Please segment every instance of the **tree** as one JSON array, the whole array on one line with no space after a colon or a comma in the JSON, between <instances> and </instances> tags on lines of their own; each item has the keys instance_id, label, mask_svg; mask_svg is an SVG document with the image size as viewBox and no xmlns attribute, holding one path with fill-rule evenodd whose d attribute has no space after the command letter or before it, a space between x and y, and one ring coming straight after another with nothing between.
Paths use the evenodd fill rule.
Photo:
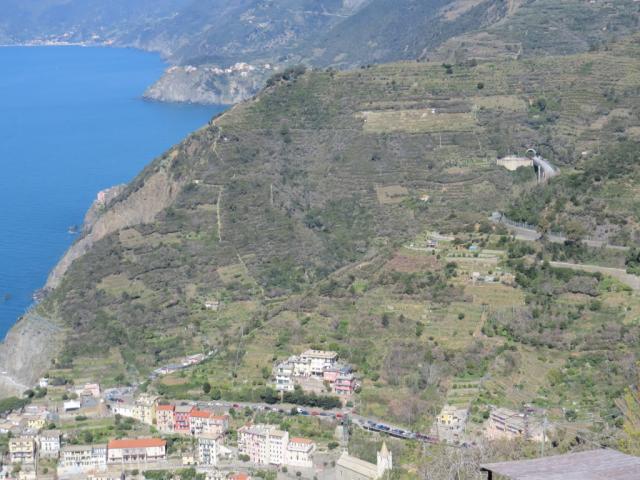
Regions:
<instances>
[{"instance_id":1,"label":"tree","mask_svg":"<svg viewBox=\"0 0 640 480\"><path fill-rule=\"evenodd\" d=\"M623 397L615 402L622 413L624 421L623 426L623 437L620 443L620 447L624 452L635 455L640 455L640 388L638 385L628 388Z\"/></svg>"},{"instance_id":2,"label":"tree","mask_svg":"<svg viewBox=\"0 0 640 480\"><path fill-rule=\"evenodd\" d=\"M626 268L627 272L633 274L640 275L640 249L636 248L632 248L629 252L625 261Z\"/></svg>"},{"instance_id":3,"label":"tree","mask_svg":"<svg viewBox=\"0 0 640 480\"><path fill-rule=\"evenodd\" d=\"M211 392L212 388L211 384L208 382L204 382L202 386L202 387L204 394L208 394Z\"/></svg>"}]
</instances>

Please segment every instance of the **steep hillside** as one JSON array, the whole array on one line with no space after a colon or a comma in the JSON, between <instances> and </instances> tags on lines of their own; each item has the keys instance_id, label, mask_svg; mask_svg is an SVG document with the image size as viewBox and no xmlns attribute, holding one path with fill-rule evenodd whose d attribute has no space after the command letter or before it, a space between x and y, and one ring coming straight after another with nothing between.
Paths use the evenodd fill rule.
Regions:
<instances>
[{"instance_id":1,"label":"steep hillside","mask_svg":"<svg viewBox=\"0 0 640 480\"><path fill-rule=\"evenodd\" d=\"M638 29L639 7L633 0L621 0L616 2L572 0L560 2L549 0L394 0L283 0L278 2L259 0L166 0L150 4L146 0L107 2L60 0L18 2L11 0L5 7L0 24L0 40L7 43L79 42L133 47L160 52L173 64L161 80L145 93L149 98L168 101L235 102L253 95L275 69L300 62L320 67L346 68L389 61L437 58L452 63L473 59L509 58L577 53L599 48Z\"/></svg>"},{"instance_id":2,"label":"steep hillside","mask_svg":"<svg viewBox=\"0 0 640 480\"><path fill-rule=\"evenodd\" d=\"M593 424L596 418L615 429L619 415L614 402L636 374L639 298L626 286L600 274L554 267L549 261L575 247L517 242L487 220L493 210L518 210L518 200L538 195L532 169L510 172L496 165L496 157L535 146L562 171L543 191L558 192L566 182L583 195L605 180L628 186L635 173L633 134L640 125L638 38L633 38L605 50L571 56L446 65L417 61L363 68L348 72L291 70L252 100L234 107L151 164L117 197L78 242L87 251L66 264L55 289L35 312L64 329L64 344L37 351L37 368L50 364L49 374L81 381L100 378L104 385L143 380L152 369L188 354L216 348L218 355L189 374L156 382L153 387L168 397L202 396L201 384L208 380L228 399L261 399L273 361L311 346L335 349L356 368L364 383L357 400L360 411L426 430L443 402L472 405L471 433L477 431L490 403L517 408L525 402L547 409L554 421L566 427L562 441L572 441L569 433ZM587 219L603 226L615 214L626 218L631 239L636 235L638 192L630 190L624 202L609 204L606 216ZM626 251L588 250L589 261L619 265ZM603 180L604 163L581 153L599 146L601 154L612 152L611 175ZM439 231L457 237L441 240L435 252L426 248L427 231ZM592 167L601 169L579 182L582 168ZM217 312L204 307L211 299L221 302ZM624 97L625 116L613 114ZM558 207L542 203L543 215ZM155 189L160 177L169 188ZM475 274L494 280L479 283Z\"/></svg>"}]
</instances>

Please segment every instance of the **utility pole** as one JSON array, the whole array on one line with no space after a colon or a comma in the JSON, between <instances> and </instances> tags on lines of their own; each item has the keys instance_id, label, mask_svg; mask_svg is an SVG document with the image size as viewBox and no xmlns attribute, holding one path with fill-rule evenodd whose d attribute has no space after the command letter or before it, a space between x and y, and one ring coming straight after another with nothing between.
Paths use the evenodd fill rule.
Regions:
<instances>
[{"instance_id":1,"label":"utility pole","mask_svg":"<svg viewBox=\"0 0 640 480\"><path fill-rule=\"evenodd\" d=\"M544 457L545 453L546 435L547 421L546 412L543 411L542 428L542 437L543 435L541 446L541 457Z\"/></svg>"}]
</instances>

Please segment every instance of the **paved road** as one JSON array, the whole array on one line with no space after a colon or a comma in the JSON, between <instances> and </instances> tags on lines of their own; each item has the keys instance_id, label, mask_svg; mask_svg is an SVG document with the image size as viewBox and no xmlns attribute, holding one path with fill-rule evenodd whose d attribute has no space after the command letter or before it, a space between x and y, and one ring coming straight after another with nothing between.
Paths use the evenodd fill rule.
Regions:
<instances>
[{"instance_id":1,"label":"paved road","mask_svg":"<svg viewBox=\"0 0 640 480\"><path fill-rule=\"evenodd\" d=\"M556 168L549 162L540 156L535 156L533 159L534 164L543 170L545 174L545 179L548 180L555 176L556 176L561 172Z\"/></svg>"},{"instance_id":2,"label":"paved road","mask_svg":"<svg viewBox=\"0 0 640 480\"><path fill-rule=\"evenodd\" d=\"M541 233L534 229L516 226L497 220L492 217L493 222L503 225L514 235L516 239L526 241L536 241L541 239L542 237ZM626 246L612 245L604 241L589 239L583 239L581 243L593 248L603 248L622 251L628 251L629 247ZM564 244L567 240L567 237L562 235L551 233L547 235L546 239L552 243Z\"/></svg>"},{"instance_id":3,"label":"paved road","mask_svg":"<svg viewBox=\"0 0 640 480\"><path fill-rule=\"evenodd\" d=\"M290 415L293 408L297 409L300 415L313 417L329 421L340 420L348 416L350 423L364 429L377 431L381 433L386 433L395 437L408 440L420 438L419 432L413 432L408 429L394 425L372 417L365 417L353 412L351 408L326 410L318 408L302 407L290 404L270 404L255 402L240 402L212 401L210 402L188 402L186 403L197 404L200 408L237 409L243 409L248 407L255 411L275 412L284 415ZM422 439L425 439L425 434Z\"/></svg>"},{"instance_id":4,"label":"paved road","mask_svg":"<svg viewBox=\"0 0 640 480\"><path fill-rule=\"evenodd\" d=\"M598 272L612 277L627 285L636 291L640 291L640 277L627 273L624 269L608 267L604 267L595 265L578 264L566 262L561 262L551 261L550 265L554 267L563 268L567 268L594 273Z\"/></svg>"}]
</instances>

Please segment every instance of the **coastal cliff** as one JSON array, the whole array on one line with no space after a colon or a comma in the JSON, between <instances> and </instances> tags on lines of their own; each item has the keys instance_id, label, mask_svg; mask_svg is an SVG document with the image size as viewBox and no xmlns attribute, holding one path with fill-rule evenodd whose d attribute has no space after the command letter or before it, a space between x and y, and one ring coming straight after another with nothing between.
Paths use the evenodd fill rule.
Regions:
<instances>
[{"instance_id":1,"label":"coastal cliff","mask_svg":"<svg viewBox=\"0 0 640 480\"><path fill-rule=\"evenodd\" d=\"M255 66L244 63L239 63L227 68L221 68L214 66L174 66L167 69L161 78L146 90L144 96L147 99L166 102L174 102L208 104L234 104L254 96L264 84L266 79L272 70L270 65Z\"/></svg>"},{"instance_id":2,"label":"coastal cliff","mask_svg":"<svg viewBox=\"0 0 640 480\"><path fill-rule=\"evenodd\" d=\"M95 243L108 235L121 229L138 224L152 221L157 214L171 204L180 189L180 184L169 176L162 165L156 172L152 173L138 189L132 192L122 187L106 191L105 198L96 200L87 214L83 228L83 236L73 244L54 268L48 277L45 289L52 290L58 286L63 276L74 260L78 259L88 251ZM175 154L175 150L168 154L168 158Z\"/></svg>"},{"instance_id":3,"label":"coastal cliff","mask_svg":"<svg viewBox=\"0 0 640 480\"><path fill-rule=\"evenodd\" d=\"M61 350L63 343L63 328L56 322L31 311L24 315L11 329L0 345L0 398L13 395L18 395L34 385L40 376L51 367L52 362Z\"/></svg>"},{"instance_id":4,"label":"coastal cliff","mask_svg":"<svg viewBox=\"0 0 640 480\"><path fill-rule=\"evenodd\" d=\"M49 275L45 290L52 291L59 285L64 275L73 262L83 256L99 240L118 230L138 224L153 221L156 215L174 201L181 188L181 182L173 178L167 171L169 164L176 158L177 150L173 149L145 169L144 180L135 181L128 185L120 185L101 191L86 213L82 230L83 234L68 250ZM10 330L5 338L0 344L0 398L20 394L33 386L42 375L48 371L64 347L65 337L65 330L61 322L41 309L36 307L24 315Z\"/></svg>"}]
</instances>

